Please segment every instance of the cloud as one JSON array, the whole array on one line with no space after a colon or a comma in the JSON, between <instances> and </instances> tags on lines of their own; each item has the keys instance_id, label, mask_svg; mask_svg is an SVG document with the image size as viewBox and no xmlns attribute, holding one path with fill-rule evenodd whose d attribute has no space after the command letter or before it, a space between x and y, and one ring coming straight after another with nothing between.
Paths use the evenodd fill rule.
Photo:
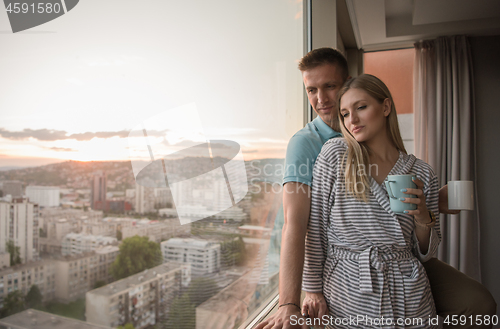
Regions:
<instances>
[{"instance_id":1,"label":"cloud","mask_svg":"<svg viewBox=\"0 0 500 329\"><path fill-rule=\"evenodd\" d=\"M167 134L165 133L169 130L160 130L162 131L154 130L147 130L146 132L148 137L163 137Z\"/></svg>"},{"instance_id":2,"label":"cloud","mask_svg":"<svg viewBox=\"0 0 500 329\"><path fill-rule=\"evenodd\" d=\"M78 150L70 148L56 147L52 147L48 148L48 149L60 152L77 152Z\"/></svg>"},{"instance_id":3,"label":"cloud","mask_svg":"<svg viewBox=\"0 0 500 329\"><path fill-rule=\"evenodd\" d=\"M126 138L131 131L124 130L112 132L109 131L105 132L89 132L73 134L68 134L66 131L49 129L39 129L35 130L27 128L21 131L10 131L0 128L0 136L7 139L14 140L25 140L31 138L36 139L40 141L50 141L65 140L74 139L78 141L87 141L97 137L98 138L108 138L115 137Z\"/></svg>"},{"instance_id":4,"label":"cloud","mask_svg":"<svg viewBox=\"0 0 500 329\"><path fill-rule=\"evenodd\" d=\"M88 132L76 134L69 135L67 139L75 139L79 141L83 141L90 140L95 137L100 138L107 138L116 137L124 138L128 137L128 136L130 132L125 130L121 130L123 131L111 132Z\"/></svg>"},{"instance_id":5,"label":"cloud","mask_svg":"<svg viewBox=\"0 0 500 329\"><path fill-rule=\"evenodd\" d=\"M26 139L31 138L37 139L41 141L53 141L57 140L68 139L66 131L43 129L33 130L27 128L20 132L14 132L8 131L0 127L0 136L7 139L16 140L22 140Z\"/></svg>"}]
</instances>

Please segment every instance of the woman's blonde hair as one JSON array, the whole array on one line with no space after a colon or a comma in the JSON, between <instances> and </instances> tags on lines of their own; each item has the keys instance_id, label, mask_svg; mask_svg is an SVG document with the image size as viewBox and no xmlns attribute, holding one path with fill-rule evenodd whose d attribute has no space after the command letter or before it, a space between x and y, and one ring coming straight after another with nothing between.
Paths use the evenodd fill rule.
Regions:
<instances>
[{"instance_id":1,"label":"woman's blonde hair","mask_svg":"<svg viewBox=\"0 0 500 329\"><path fill-rule=\"evenodd\" d=\"M386 127L389 138L397 150L407 153L404 146L400 133L394 102L391 93L385 84L375 76L367 74L363 74L346 82L337 95L338 116L341 123L340 128L348 146L348 150L345 156L347 156L347 161L341 161L346 164L344 169L347 192L359 200L368 201L368 192L370 189L370 184L366 168L369 168L369 157L370 151L367 145L363 142L359 143L345 127L344 118L340 112L340 104L342 96L349 90L354 88L363 90L381 104L388 98L391 104L391 110L389 114L386 118Z\"/></svg>"}]
</instances>

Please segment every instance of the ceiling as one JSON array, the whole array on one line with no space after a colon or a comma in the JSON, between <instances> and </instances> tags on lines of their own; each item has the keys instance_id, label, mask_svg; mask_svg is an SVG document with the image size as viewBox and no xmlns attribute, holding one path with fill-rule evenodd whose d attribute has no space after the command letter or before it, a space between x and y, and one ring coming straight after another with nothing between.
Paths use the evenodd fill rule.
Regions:
<instances>
[{"instance_id":1,"label":"ceiling","mask_svg":"<svg viewBox=\"0 0 500 329\"><path fill-rule=\"evenodd\" d=\"M421 40L432 39L439 36L464 34L473 36L486 35L500 35L500 0L480 0L476 1L468 0L338 0L337 4L339 31L346 48L355 48L372 51L412 47L414 42Z\"/></svg>"}]
</instances>

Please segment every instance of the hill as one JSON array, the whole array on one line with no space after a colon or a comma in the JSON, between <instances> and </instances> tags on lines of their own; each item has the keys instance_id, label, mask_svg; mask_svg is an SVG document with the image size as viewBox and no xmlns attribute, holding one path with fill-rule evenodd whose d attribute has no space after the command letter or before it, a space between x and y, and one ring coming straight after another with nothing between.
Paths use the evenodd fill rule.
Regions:
<instances>
[{"instance_id":1,"label":"hill","mask_svg":"<svg viewBox=\"0 0 500 329\"><path fill-rule=\"evenodd\" d=\"M133 188L134 184L134 178L130 161L93 161L89 162L69 161L42 166L4 171L0 172L0 181L9 180L19 180L25 185L58 186L62 188L87 189L90 188L90 181L94 172L101 170L106 171L108 178L108 190L123 190L127 188Z\"/></svg>"}]
</instances>

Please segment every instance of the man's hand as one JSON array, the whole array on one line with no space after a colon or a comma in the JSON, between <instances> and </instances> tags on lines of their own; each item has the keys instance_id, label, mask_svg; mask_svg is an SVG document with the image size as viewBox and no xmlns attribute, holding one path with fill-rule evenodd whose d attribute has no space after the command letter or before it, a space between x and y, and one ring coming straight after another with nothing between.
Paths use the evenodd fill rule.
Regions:
<instances>
[{"instance_id":1,"label":"man's hand","mask_svg":"<svg viewBox=\"0 0 500 329\"><path fill-rule=\"evenodd\" d=\"M439 190L439 211L440 213L449 214L459 214L461 210L450 210L448 207L448 187L449 186L445 185Z\"/></svg>"},{"instance_id":2,"label":"man's hand","mask_svg":"<svg viewBox=\"0 0 500 329\"><path fill-rule=\"evenodd\" d=\"M321 320L324 315L328 315L328 309L325 298L322 293L312 293L306 292L306 295L303 301L302 306L302 313L309 316L311 319L318 318L321 322Z\"/></svg>"},{"instance_id":3,"label":"man's hand","mask_svg":"<svg viewBox=\"0 0 500 329\"><path fill-rule=\"evenodd\" d=\"M267 319L258 324L254 329L310 329L303 321L304 325L298 325L298 320L303 317L297 307L293 305L287 305L279 308L278 311ZM302 323L302 319L300 322Z\"/></svg>"}]
</instances>

